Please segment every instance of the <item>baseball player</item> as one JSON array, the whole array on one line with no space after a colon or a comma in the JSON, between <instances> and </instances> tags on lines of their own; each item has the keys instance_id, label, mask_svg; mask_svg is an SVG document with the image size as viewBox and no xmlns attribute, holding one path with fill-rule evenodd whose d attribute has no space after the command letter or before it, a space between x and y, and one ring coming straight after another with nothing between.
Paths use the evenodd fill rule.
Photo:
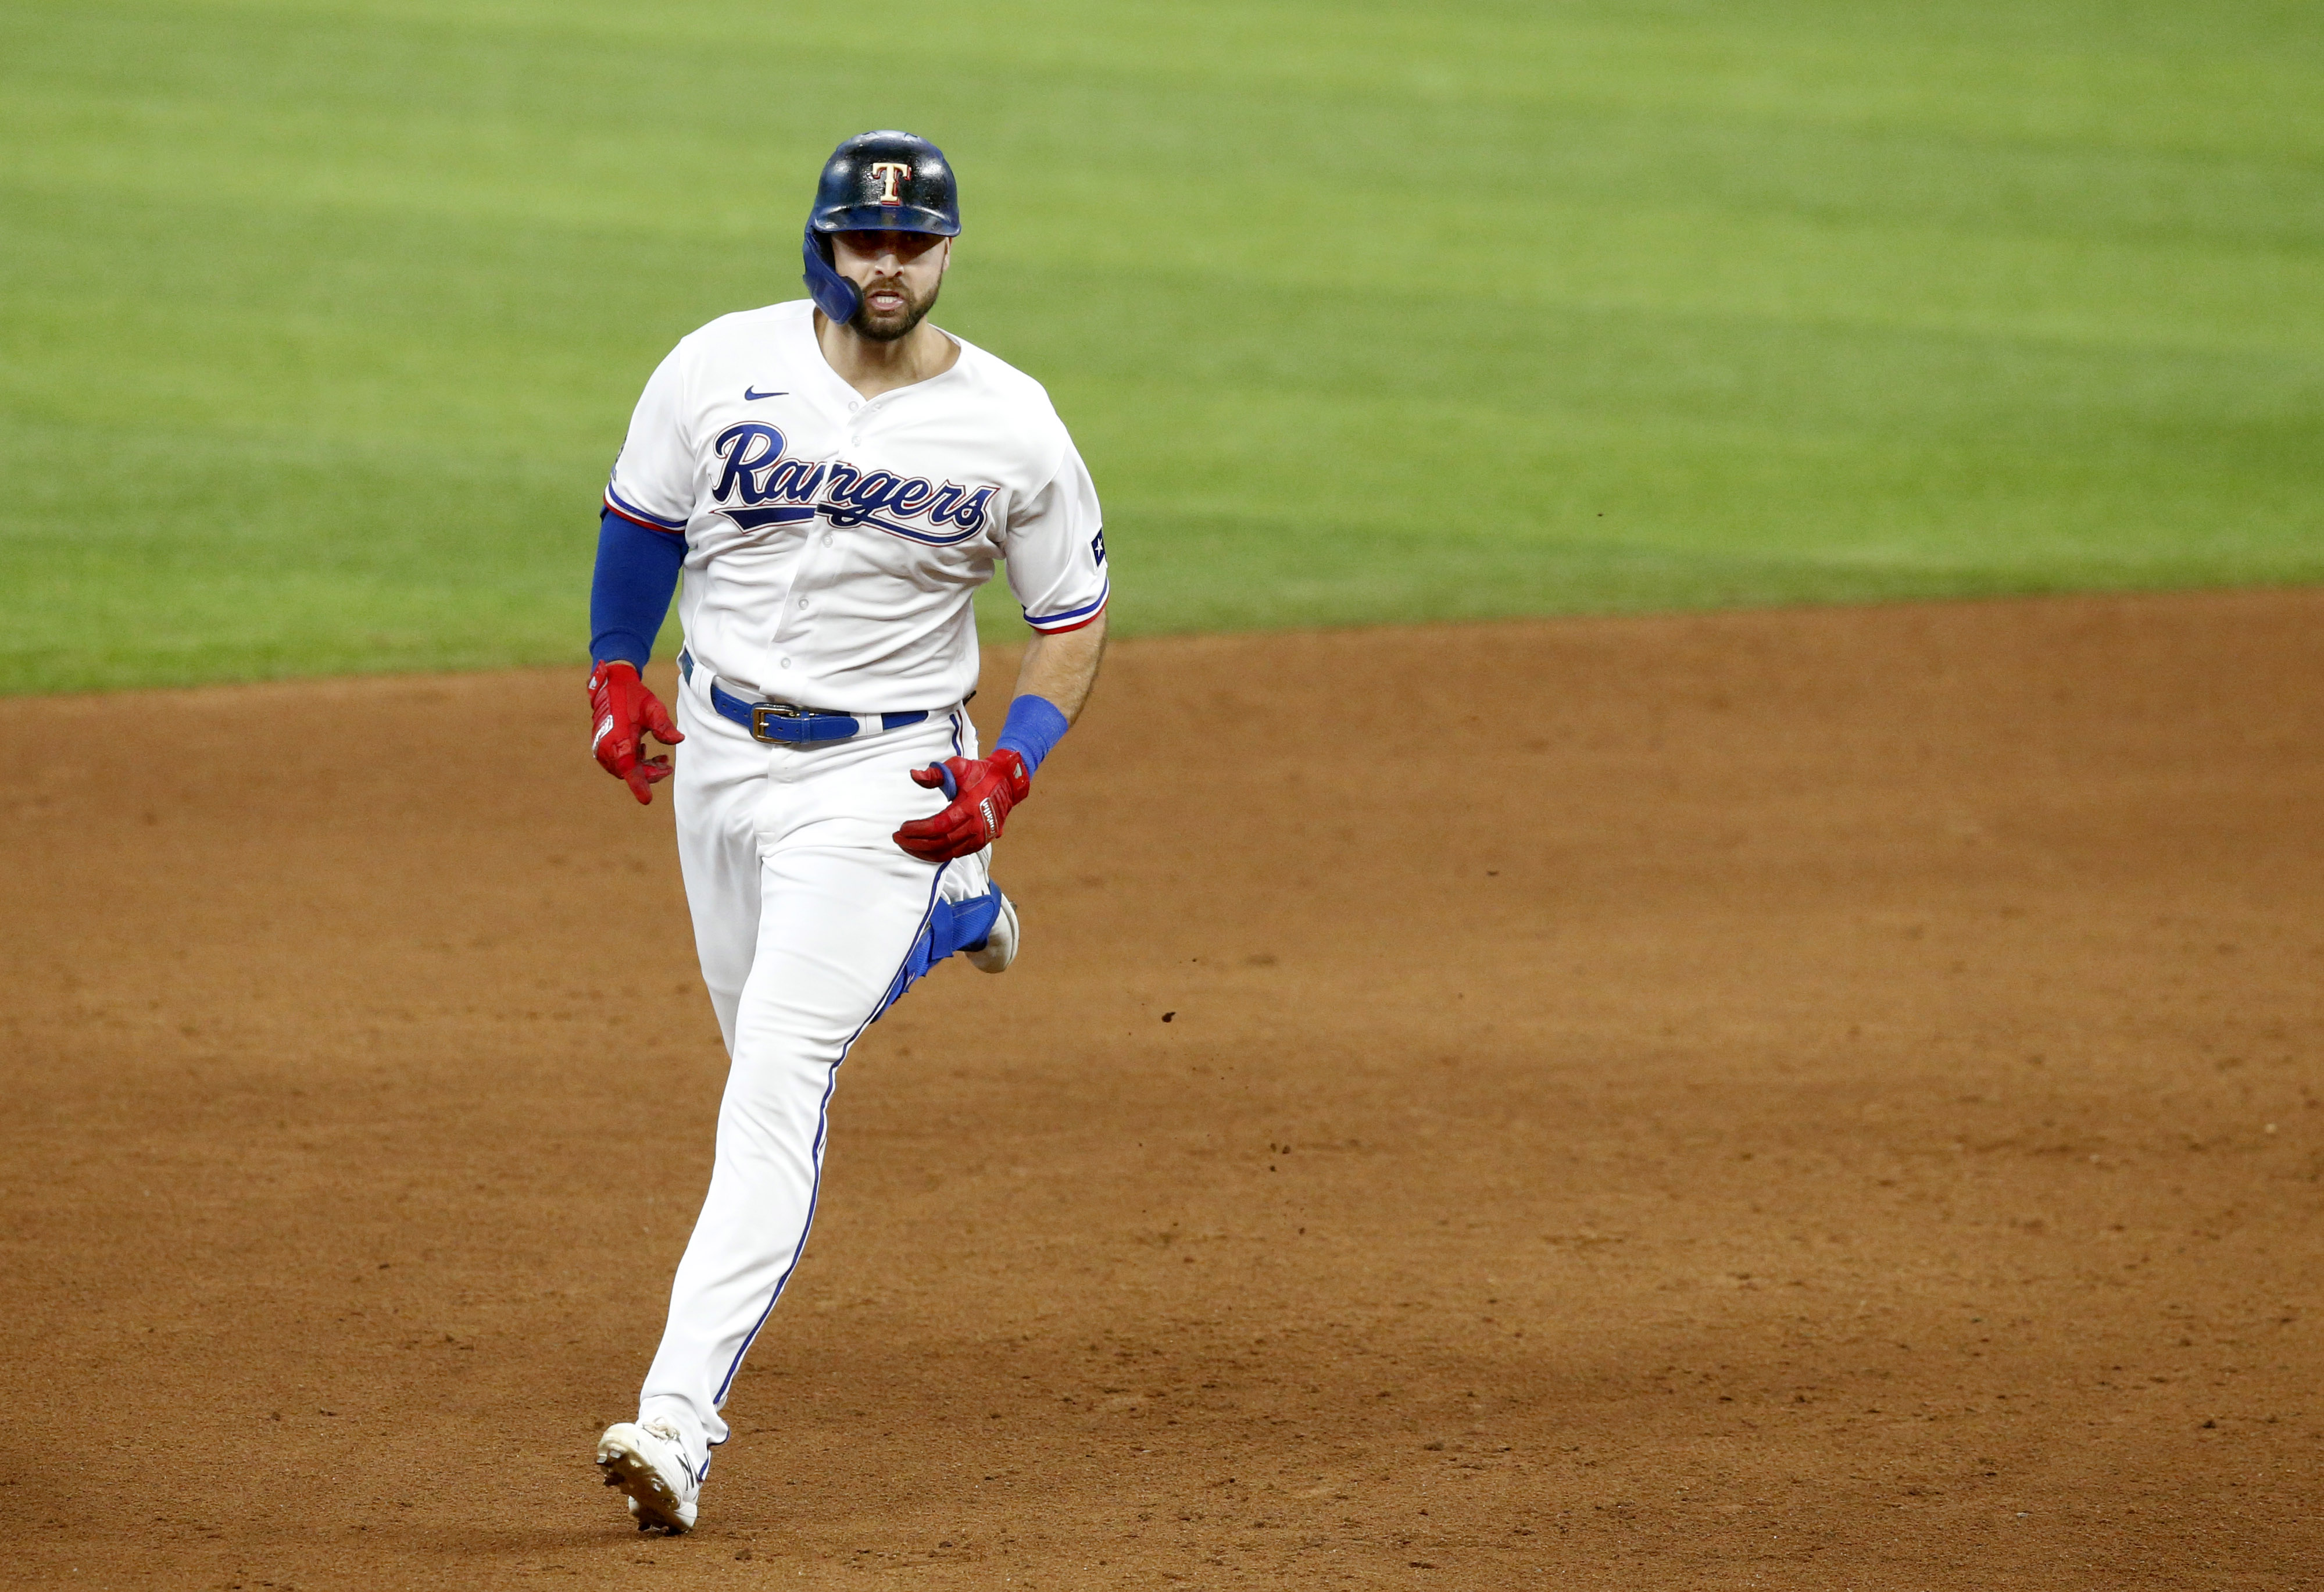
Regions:
<instances>
[{"instance_id":1,"label":"baseball player","mask_svg":"<svg viewBox=\"0 0 2324 1592\"><path fill-rule=\"evenodd\" d=\"M954 172L936 145L903 132L872 132L845 141L825 165L802 245L809 298L723 316L684 338L648 380L606 489L592 597L594 753L643 802L671 779L679 859L704 976L731 1060L708 1192L675 1276L663 1337L642 1386L638 1417L604 1431L595 1458L641 1530L689 1530L737 1368L799 1260L814 1211L835 1075L853 1040L921 974L958 950L986 972L1005 971L1018 949L1019 917L988 875L991 846L1088 696L1102 654L1109 580L1092 478L1039 384L928 321L961 226ZM998 745L983 756L963 705L979 677L973 596L1000 560L1033 632ZM683 645L674 718L639 678L681 572ZM649 756L646 736L683 754Z\"/></svg>"}]
</instances>

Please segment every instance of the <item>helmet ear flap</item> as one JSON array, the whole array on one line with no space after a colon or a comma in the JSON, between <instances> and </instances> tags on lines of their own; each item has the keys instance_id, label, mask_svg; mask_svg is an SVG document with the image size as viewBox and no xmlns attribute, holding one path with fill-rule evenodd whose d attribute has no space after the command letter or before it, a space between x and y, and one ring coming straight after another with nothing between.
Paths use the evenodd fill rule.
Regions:
<instances>
[{"instance_id":1,"label":"helmet ear flap","mask_svg":"<svg viewBox=\"0 0 2324 1592\"><path fill-rule=\"evenodd\" d=\"M862 307L861 294L856 285L837 272L831 259L829 241L809 226L805 229L803 242L804 280L816 306L834 322L844 325L853 322Z\"/></svg>"}]
</instances>

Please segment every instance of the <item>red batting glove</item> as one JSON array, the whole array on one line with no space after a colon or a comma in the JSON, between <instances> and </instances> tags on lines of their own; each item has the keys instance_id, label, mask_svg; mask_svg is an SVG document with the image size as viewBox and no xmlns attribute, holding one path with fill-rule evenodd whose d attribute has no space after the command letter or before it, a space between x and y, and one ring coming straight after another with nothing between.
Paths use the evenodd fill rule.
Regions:
<instances>
[{"instance_id":1,"label":"red batting glove","mask_svg":"<svg viewBox=\"0 0 2324 1592\"><path fill-rule=\"evenodd\" d=\"M1010 809L1028 797L1030 776L1019 753L1005 746L983 759L950 758L911 772L910 777L920 786L943 789L951 804L936 815L903 825L892 837L902 850L930 863L943 863L977 851L999 838Z\"/></svg>"},{"instance_id":2,"label":"red batting glove","mask_svg":"<svg viewBox=\"0 0 2324 1592\"><path fill-rule=\"evenodd\" d=\"M598 762L610 773L625 781L640 804L651 803L650 787L672 775L671 760L666 756L644 758L644 735L649 732L666 745L684 740L662 703L643 684L635 667L625 662L599 662L587 680L594 720L592 749Z\"/></svg>"}]
</instances>

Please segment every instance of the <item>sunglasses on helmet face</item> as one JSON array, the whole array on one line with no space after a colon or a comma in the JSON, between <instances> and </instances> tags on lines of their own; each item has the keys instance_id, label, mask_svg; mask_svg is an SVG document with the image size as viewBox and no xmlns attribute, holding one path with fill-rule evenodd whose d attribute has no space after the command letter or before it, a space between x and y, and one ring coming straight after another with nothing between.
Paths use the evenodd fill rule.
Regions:
<instances>
[{"instance_id":1,"label":"sunglasses on helmet face","mask_svg":"<svg viewBox=\"0 0 2324 1592\"><path fill-rule=\"evenodd\" d=\"M892 253L900 260L909 261L917 258L944 240L936 235L915 232L849 230L836 233L835 236L844 243L851 252L862 255L872 256Z\"/></svg>"}]
</instances>

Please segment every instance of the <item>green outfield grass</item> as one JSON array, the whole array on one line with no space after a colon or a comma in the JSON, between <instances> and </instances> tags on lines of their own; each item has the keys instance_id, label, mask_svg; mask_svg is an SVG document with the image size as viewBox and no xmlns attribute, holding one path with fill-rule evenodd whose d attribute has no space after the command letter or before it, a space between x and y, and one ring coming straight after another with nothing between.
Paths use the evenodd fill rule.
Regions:
<instances>
[{"instance_id":1,"label":"green outfield grass","mask_svg":"<svg viewBox=\"0 0 2324 1592\"><path fill-rule=\"evenodd\" d=\"M128 4L5 0L0 40L0 690L42 690L356 670L579 661L597 491L640 383L675 338L721 310L798 295L795 241L818 160L845 133L900 124L944 143L961 169L968 228L939 319L1047 381L1105 495L1120 628L1134 632L2324 578L2324 5L2252 0L1730 0L1099 5L1047 0L942 7L525 0Z\"/></svg>"}]
</instances>

